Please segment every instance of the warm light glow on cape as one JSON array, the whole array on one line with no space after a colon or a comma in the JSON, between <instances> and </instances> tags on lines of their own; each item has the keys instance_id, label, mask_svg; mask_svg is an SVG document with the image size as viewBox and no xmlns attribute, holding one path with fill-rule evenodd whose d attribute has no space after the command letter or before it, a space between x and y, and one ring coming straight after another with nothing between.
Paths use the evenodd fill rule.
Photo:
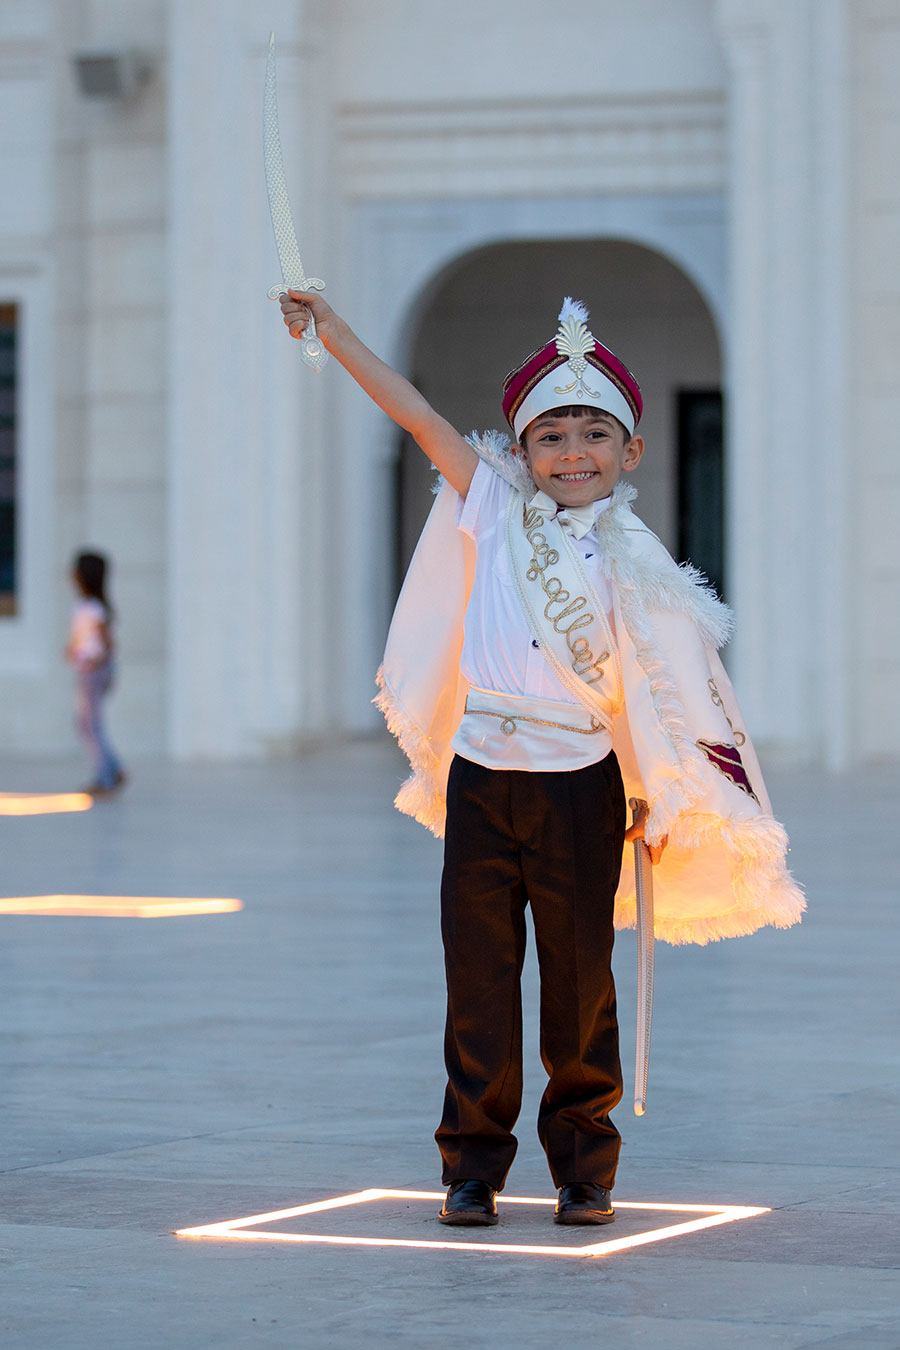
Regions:
<instances>
[{"instance_id":1,"label":"warm light glow on cape","mask_svg":"<svg viewBox=\"0 0 900 1350\"><path fill-rule=\"evenodd\" d=\"M618 1252L770 1212L767 1208L726 1205L671 1204L615 1201L616 1209L691 1215L689 1219L638 1233L579 1246L524 1245L493 1241L493 1234L483 1242L411 1239L260 1231L259 1225L385 1199L442 1201L445 1193L372 1188L359 1192L282 1210L178 1230L175 1235L180 1237L209 1238L375 1247L396 1247L475 1252L483 1254L526 1254L551 1257L573 1258L606 1256ZM500 1196L497 1203L500 1214L507 1205L554 1206L555 1199L527 1197Z\"/></svg>"}]
</instances>

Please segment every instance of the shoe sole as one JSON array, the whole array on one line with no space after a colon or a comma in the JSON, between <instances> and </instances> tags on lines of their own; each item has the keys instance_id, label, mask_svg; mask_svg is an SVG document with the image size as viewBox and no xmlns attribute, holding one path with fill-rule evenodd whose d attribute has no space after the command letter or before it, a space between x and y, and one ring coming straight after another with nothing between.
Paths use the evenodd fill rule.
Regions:
<instances>
[{"instance_id":1,"label":"shoe sole","mask_svg":"<svg viewBox=\"0 0 900 1350\"><path fill-rule=\"evenodd\" d=\"M491 1216L478 1211L461 1211L457 1213L439 1214L438 1221L444 1225L469 1227L488 1226L495 1226L498 1222L498 1215Z\"/></svg>"},{"instance_id":2,"label":"shoe sole","mask_svg":"<svg viewBox=\"0 0 900 1350\"><path fill-rule=\"evenodd\" d=\"M564 1225L599 1225L611 1223L615 1218L614 1212L605 1213L600 1211L586 1210L570 1210L554 1213L554 1223Z\"/></svg>"}]
</instances>

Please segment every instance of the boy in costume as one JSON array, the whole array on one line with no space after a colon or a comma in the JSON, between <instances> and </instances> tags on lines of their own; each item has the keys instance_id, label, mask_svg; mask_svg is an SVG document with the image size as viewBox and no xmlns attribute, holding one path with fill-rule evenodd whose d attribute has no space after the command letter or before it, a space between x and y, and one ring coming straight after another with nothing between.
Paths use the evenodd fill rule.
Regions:
<instances>
[{"instance_id":1,"label":"boy in costume","mask_svg":"<svg viewBox=\"0 0 900 1350\"><path fill-rule=\"evenodd\" d=\"M445 840L441 915L448 995L445 1053L448 1082L438 1140L448 1192L439 1219L454 1225L490 1225L517 1146L513 1131L521 1103L521 973L525 947L525 907L532 908L541 979L541 1055L549 1080L539 1108L538 1131L558 1193L556 1223L610 1223L620 1137L609 1115L623 1093L611 959L614 927L635 926L634 876L623 843L645 836L655 862L655 935L674 943L707 941L797 922L805 902L785 866L786 832L773 818L756 759L717 650L730 636L731 615L691 567L680 567L630 509L635 492L621 480L643 454L640 389L632 373L590 333L584 306L566 299L555 336L506 377L502 404L516 441L493 433L466 440L403 378L370 352L316 292L293 292L280 298L291 336L303 337L311 312L320 339L379 406L414 437L444 479L405 581L389 634L377 701L413 768L395 803ZM647 822L625 829L626 792L649 803Z\"/></svg>"}]
</instances>

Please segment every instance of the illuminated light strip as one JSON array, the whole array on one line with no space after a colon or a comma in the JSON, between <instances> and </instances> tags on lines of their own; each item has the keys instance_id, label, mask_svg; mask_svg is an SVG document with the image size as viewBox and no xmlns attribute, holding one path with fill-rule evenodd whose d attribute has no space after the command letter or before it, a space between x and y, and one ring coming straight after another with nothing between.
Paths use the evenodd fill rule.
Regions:
<instances>
[{"instance_id":1,"label":"illuminated light strip","mask_svg":"<svg viewBox=\"0 0 900 1350\"><path fill-rule=\"evenodd\" d=\"M0 793L0 815L18 816L87 811L93 806L93 799L89 794L83 793L51 794L22 794Z\"/></svg>"},{"instance_id":2,"label":"illuminated light strip","mask_svg":"<svg viewBox=\"0 0 900 1350\"><path fill-rule=\"evenodd\" d=\"M385 1199L443 1201L444 1193L372 1188L363 1191L291 1208L175 1231L178 1237L327 1244L339 1246L394 1247L502 1254L520 1254L570 1258L597 1257L768 1213L768 1208L747 1206L616 1202L617 1209L696 1214L700 1217L633 1235L578 1247L543 1246L489 1242L472 1242L263 1232L250 1226ZM555 1199L511 1196L500 1199L500 1208L510 1204L555 1205Z\"/></svg>"},{"instance_id":3,"label":"illuminated light strip","mask_svg":"<svg viewBox=\"0 0 900 1350\"><path fill-rule=\"evenodd\" d=\"M20 915L155 918L235 912L243 909L242 901L234 899L175 897L149 897L82 895L54 895L44 896L0 898L0 914Z\"/></svg>"}]
</instances>

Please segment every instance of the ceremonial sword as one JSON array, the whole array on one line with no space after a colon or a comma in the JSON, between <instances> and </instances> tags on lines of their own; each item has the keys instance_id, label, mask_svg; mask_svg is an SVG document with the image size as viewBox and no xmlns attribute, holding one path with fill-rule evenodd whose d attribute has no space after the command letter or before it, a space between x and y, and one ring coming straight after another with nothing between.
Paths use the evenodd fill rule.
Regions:
<instances>
[{"instance_id":1,"label":"ceremonial sword","mask_svg":"<svg viewBox=\"0 0 900 1350\"><path fill-rule=\"evenodd\" d=\"M275 54L275 35L272 31L269 41L265 81L263 129L265 173L270 211L282 276L282 283L268 290L268 298L277 299L289 290L322 291L326 284L320 279L306 276L300 256L287 193L279 131ZM317 335L314 318L309 310L309 320L301 345L301 357L313 370L322 371L329 353Z\"/></svg>"},{"instance_id":2,"label":"ceremonial sword","mask_svg":"<svg viewBox=\"0 0 900 1350\"><path fill-rule=\"evenodd\" d=\"M636 906L637 959L638 967L637 992L637 1022L635 1064L634 1113L639 1116L644 1114L646 1107L653 1000L654 952L654 919L652 861L649 848L642 837L633 839ZM633 812L633 825L644 824L649 814L649 808L646 800L631 798L628 803Z\"/></svg>"}]
</instances>

